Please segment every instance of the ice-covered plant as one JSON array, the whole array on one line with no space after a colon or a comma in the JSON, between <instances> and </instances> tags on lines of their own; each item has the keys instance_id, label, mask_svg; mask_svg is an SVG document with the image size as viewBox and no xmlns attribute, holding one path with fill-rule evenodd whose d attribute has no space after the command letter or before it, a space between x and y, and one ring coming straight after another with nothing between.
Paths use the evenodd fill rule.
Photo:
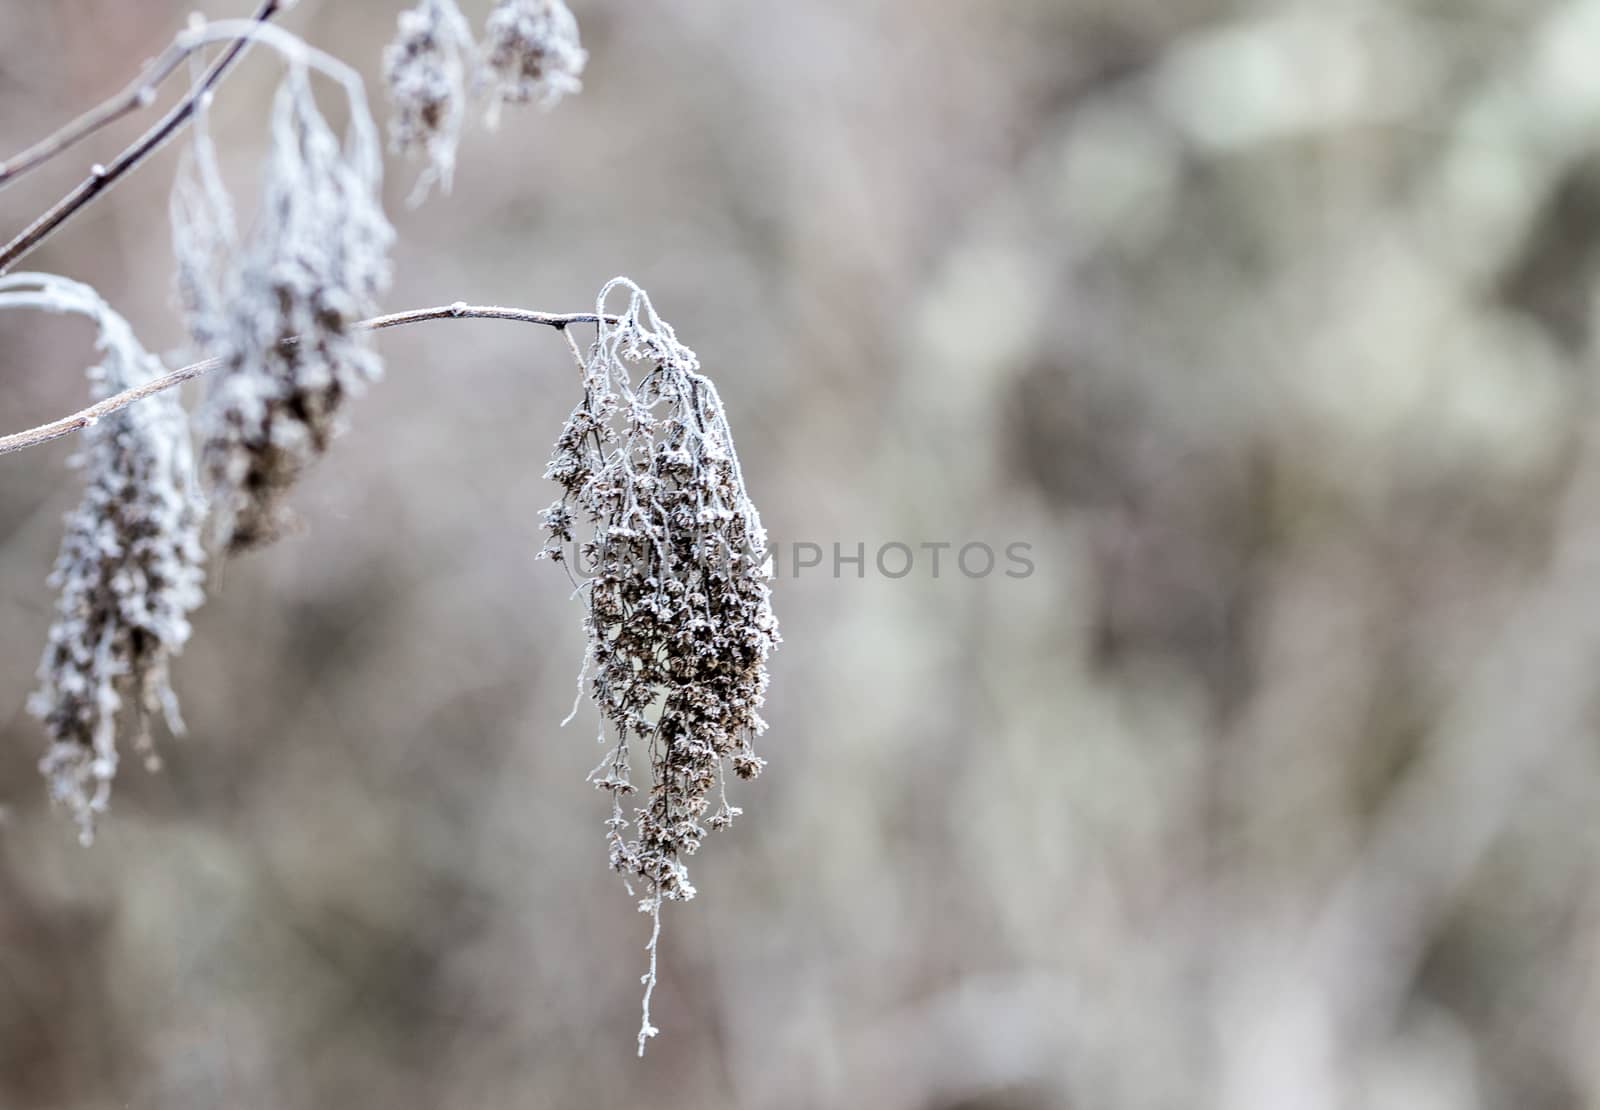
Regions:
<instances>
[{"instance_id":1,"label":"ice-covered plant","mask_svg":"<svg viewBox=\"0 0 1600 1110\"><path fill-rule=\"evenodd\" d=\"M397 35L383 53L383 72L393 112L390 122L391 147L399 152L424 152L429 164L420 177L412 195L413 203L422 200L434 183L447 193L451 187L467 92L467 73L475 48L469 25L453 0L421 0L416 6L399 14Z\"/></svg>"},{"instance_id":2,"label":"ice-covered plant","mask_svg":"<svg viewBox=\"0 0 1600 1110\"><path fill-rule=\"evenodd\" d=\"M497 125L502 104L536 102L546 109L582 88L579 78L588 58L580 44L577 20L561 0L499 0L486 20L482 47L473 42L470 26L454 0L421 0L399 16L396 36L384 51L384 75L394 115L391 121L391 144L397 151L422 151L430 161L412 193L412 203L420 202L434 183L449 191L468 93L468 69L475 69L471 92L489 97L488 124Z\"/></svg>"},{"instance_id":3,"label":"ice-covered plant","mask_svg":"<svg viewBox=\"0 0 1600 1110\"><path fill-rule=\"evenodd\" d=\"M188 614L202 601L202 550L199 534L204 511L195 480L187 420L175 393L164 393L100 419L83 429L84 446L76 461L86 474L82 503L66 518L66 534L50 582L60 592L30 711L44 722L52 742L41 763L52 797L71 811L85 844L93 839L95 817L105 810L118 763L117 722L153 770L156 764L147 717L160 711L175 733L184 728L169 678L169 664L191 635ZM101 400L146 384L164 373L163 365L140 346L129 325L88 286L52 275L21 273L0 277L0 309L27 308L84 315L96 325L101 359L87 371L94 397Z\"/></svg>"},{"instance_id":4,"label":"ice-covered plant","mask_svg":"<svg viewBox=\"0 0 1600 1110\"><path fill-rule=\"evenodd\" d=\"M661 903L694 897L685 860L697 850L708 829L725 828L740 812L725 797L726 772L752 779L765 764L753 749L768 681L766 660L779 639L766 577L766 534L747 492L724 409L714 385L638 286L620 277L603 287L596 306L598 335L585 360L584 394L559 436L545 475L562 486L565 495L542 514L550 538L540 556L581 566L588 689L602 719L601 740L612 746L590 778L611 796L612 812L607 824L611 866L644 886L640 908L655 918L639 1051L656 1030L649 1024L649 988L653 987ZM636 792L629 760L636 747L647 751L652 779L645 804L629 811L625 799ZM617 290L628 293L626 309L613 320L606 315L607 300ZM565 552L578 542L575 561Z\"/></svg>"},{"instance_id":5,"label":"ice-covered plant","mask_svg":"<svg viewBox=\"0 0 1600 1110\"><path fill-rule=\"evenodd\" d=\"M249 239L239 244L206 164L210 154L202 146L190 179L180 183L180 201L174 205L174 238L188 323L197 350L224 363L199 419L204 442L202 461L213 504L212 527L220 544L233 554L276 538L289 519L283 500L309 462L328 448L344 402L380 376L382 365L357 321L373 312L389 278L390 226L381 208L381 153L359 80L344 66L280 36L270 37L291 62L277 95L258 217ZM350 106L349 135L342 142L318 111L309 80L312 63L343 82Z\"/></svg>"},{"instance_id":6,"label":"ice-covered plant","mask_svg":"<svg viewBox=\"0 0 1600 1110\"><path fill-rule=\"evenodd\" d=\"M563 97L581 90L580 77L588 58L580 43L577 21L562 0L499 0L488 18L485 28L484 61L491 87L490 121L497 120L498 107L502 102L519 103L533 101L550 108Z\"/></svg>"},{"instance_id":7,"label":"ice-covered plant","mask_svg":"<svg viewBox=\"0 0 1600 1110\"><path fill-rule=\"evenodd\" d=\"M201 602L202 533L230 556L278 537L288 517L285 499L310 462L328 450L350 397L380 376L370 332L423 321L491 317L562 329L582 364L582 398L561 432L547 471L563 493L543 516L551 538L543 555L566 563L586 604L587 645L579 681L598 708L607 754L590 779L610 795L609 856L653 919L639 1048L656 1032L649 1019L663 902L693 897L685 860L740 812L725 799L726 774L750 779L764 766L754 749L767 682L766 660L779 639L764 568L766 537L747 490L718 390L637 285L618 277L601 289L594 313L559 314L461 303L372 316L388 282L391 229L381 207L381 147L356 73L269 23L286 0L261 0L252 20L208 24L197 18L127 91L0 167L0 184L66 150L110 121L150 105L160 81L222 47L179 102L123 154L91 176L0 250L0 306L81 313L97 323L103 359L91 372L95 403L65 419L0 438L0 454L82 432L88 492L73 515L52 581L62 590L32 705L52 738L43 765L53 797L73 812L86 841L107 804L121 736L153 761L146 718L157 709L181 729L168 666L189 637L188 614ZM450 183L470 58L481 67L475 86L495 103L534 100L546 105L575 90L586 59L572 14L560 0L498 0L477 47L453 0L420 0L399 18L399 36L384 55L395 147L427 155L419 190ZM189 123L196 136L170 202L179 302L198 362L168 373L89 286L50 276L4 272ZM255 216L240 230L204 122L212 92L250 43L269 47L285 61ZM327 125L312 94L313 73L333 78L345 90L350 122L342 138ZM208 374L212 385L195 422L203 447L197 480L188 420L172 386ZM586 354L571 337L578 324L597 329ZM648 762L649 783L633 781L635 757ZM627 296L620 314L607 310L618 291Z\"/></svg>"}]
</instances>

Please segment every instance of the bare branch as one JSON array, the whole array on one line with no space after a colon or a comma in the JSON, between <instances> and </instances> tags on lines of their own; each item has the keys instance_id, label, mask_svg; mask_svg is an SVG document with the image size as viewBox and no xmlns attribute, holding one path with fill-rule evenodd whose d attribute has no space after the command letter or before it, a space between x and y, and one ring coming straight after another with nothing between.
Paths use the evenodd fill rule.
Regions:
<instances>
[{"instance_id":1,"label":"bare branch","mask_svg":"<svg viewBox=\"0 0 1600 1110\"><path fill-rule=\"evenodd\" d=\"M69 416L22 432L0 437L0 454L10 453L68 436L94 424L100 419L145 398L221 368L222 360L208 359L175 370L108 398ZM413 309L380 316L359 322L356 326L368 330L379 330L432 320L453 319L494 319L545 325L561 330L572 324L597 323L603 318L593 313L559 314L501 306L473 306L458 304Z\"/></svg>"},{"instance_id":2,"label":"bare branch","mask_svg":"<svg viewBox=\"0 0 1600 1110\"><path fill-rule=\"evenodd\" d=\"M0 163L0 189L108 125L150 104L161 84L177 69L196 47L174 42L148 64L138 78L125 89L10 159Z\"/></svg>"},{"instance_id":3,"label":"bare branch","mask_svg":"<svg viewBox=\"0 0 1600 1110\"><path fill-rule=\"evenodd\" d=\"M95 167L81 183L44 213L0 250L0 274L5 273L66 221L94 200L163 145L191 118L201 97L217 85L250 44L247 38L241 38L228 46L186 96L131 146L108 165ZM100 108L72 124L66 131L81 130L72 135L62 149L116 117L97 118ZM263 24L287 6L284 0L262 0L250 20ZM49 149L40 158L37 145L21 157L35 155L35 165L55 152ZM182 50L185 56L195 45L180 46L176 41L171 50ZM165 53L156 65L165 64L167 57ZM85 121L90 121L87 130L82 130ZM176 67L179 59L173 59L170 64Z\"/></svg>"}]
</instances>

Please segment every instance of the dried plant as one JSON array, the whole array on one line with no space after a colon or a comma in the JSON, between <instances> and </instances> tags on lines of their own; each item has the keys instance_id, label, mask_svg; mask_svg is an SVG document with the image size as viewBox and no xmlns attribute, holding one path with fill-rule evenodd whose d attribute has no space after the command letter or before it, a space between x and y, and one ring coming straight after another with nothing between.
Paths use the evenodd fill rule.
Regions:
<instances>
[{"instance_id":1,"label":"dried plant","mask_svg":"<svg viewBox=\"0 0 1600 1110\"><path fill-rule=\"evenodd\" d=\"M212 527L219 543L233 554L275 539L291 519L283 502L305 467L328 447L345 400L381 375L381 363L355 322L372 312L389 278L388 248L393 234L380 206L381 161L374 129L356 78L337 63L317 59L322 68L344 81L353 114L349 137L342 144L320 115L311 91L308 51L290 48L288 72L277 96L259 218L250 240L238 247L203 144L174 204L175 253L179 261L179 289L196 349L221 360L225 367L201 415L204 469L213 504Z\"/></svg>"},{"instance_id":2,"label":"dried plant","mask_svg":"<svg viewBox=\"0 0 1600 1110\"><path fill-rule=\"evenodd\" d=\"M542 514L550 537L540 556L564 562L580 515L589 528L577 551L584 569L589 695L600 711L602 743L610 726L612 747L590 778L611 795L612 811L607 825L611 867L643 884L641 909L655 918L639 1049L656 1031L648 1020L661 902L694 897L685 862L710 829L725 828L740 812L725 797L725 771L752 779L765 763L753 750L768 681L766 659L779 640L766 577L766 535L745 487L732 437L716 388L637 285L620 277L604 286L597 302L598 334L584 365L584 396L560 434L545 476L561 484L565 495ZM637 791L629 769L632 745L646 746L653 780L646 804L627 816L624 800ZM615 290L628 292L627 309L612 323L605 322L606 301ZM636 383L628 366L643 363L647 367Z\"/></svg>"},{"instance_id":3,"label":"dried plant","mask_svg":"<svg viewBox=\"0 0 1600 1110\"><path fill-rule=\"evenodd\" d=\"M184 728L169 678L169 663L190 637L189 613L202 602L202 551L199 535L204 509L195 478L187 421L175 394L168 393L114 413L84 429L84 450L75 460L87 473L83 501L66 519L66 534L50 583L59 590L56 614L38 674L41 685L28 706L50 733L51 745L41 763L53 799L71 811L85 844L93 840L95 817L106 809L118 761L117 730L120 716L133 745L153 770L157 766L147 716L160 711L175 734ZM95 398L104 399L153 380L164 368L140 346L129 326L90 287L51 275L21 273L0 278L0 308L30 308L85 315L96 324L102 359L87 372Z\"/></svg>"},{"instance_id":4,"label":"dried plant","mask_svg":"<svg viewBox=\"0 0 1600 1110\"><path fill-rule=\"evenodd\" d=\"M495 122L500 104L536 101L543 107L551 107L564 96L581 91L580 76L588 58L580 43L577 21L562 0L498 0L485 25L484 63L491 83L490 123Z\"/></svg>"},{"instance_id":5,"label":"dried plant","mask_svg":"<svg viewBox=\"0 0 1600 1110\"><path fill-rule=\"evenodd\" d=\"M453 0L424 0L399 15L397 34L382 56L384 77L394 114L390 122L391 147L399 152L424 152L429 164L420 177L410 199L419 203L435 183L446 193L450 190L465 107L467 68L475 49L469 25Z\"/></svg>"},{"instance_id":6,"label":"dried plant","mask_svg":"<svg viewBox=\"0 0 1600 1110\"><path fill-rule=\"evenodd\" d=\"M435 183L449 192L465 110L469 58L476 58L477 73L473 92L489 96L488 124L496 125L501 104L536 101L545 109L582 88L579 78L588 56L579 43L577 22L561 0L500 0L486 22L484 47L475 45L469 25L454 0L420 0L415 7L400 13L396 36L384 51L384 76L394 114L390 128L392 148L402 152L423 151L429 161L409 199L413 205L421 202Z\"/></svg>"},{"instance_id":7,"label":"dried plant","mask_svg":"<svg viewBox=\"0 0 1600 1110\"><path fill-rule=\"evenodd\" d=\"M590 531L578 551L593 571L580 586L587 600L585 672L611 746L592 779L611 795L610 866L643 884L641 908L653 916L639 1052L649 1035L662 902L693 897L685 863L709 830L726 827L739 812L724 797L725 771L750 779L764 766L752 746L767 685L766 658L779 640L764 568L766 538L745 486L718 391L637 285L619 277L601 289L595 313L559 314L459 304L369 318L388 282L391 229L381 207L381 147L355 72L268 23L284 3L266 0L251 21L193 24L123 95L23 153L17 173L64 151L108 121L150 102L157 84L215 43L227 47L194 81L188 96L137 143L0 251L0 273L189 122L195 138L170 202L179 300L199 362L167 373L89 286L39 274L0 278L0 305L85 313L97 323L105 359L91 372L96 402L76 415L0 439L0 454L83 431L89 492L72 517L53 581L63 590L33 705L53 738L43 764L54 797L71 809L87 842L116 772L119 722L153 763L146 717L158 707L181 730L167 668L190 634L186 615L201 602L202 526L231 555L277 538L289 520L284 498L335 434L347 400L381 374L370 332L425 320L479 317L598 329L583 365L583 400L563 430L548 471L565 493L544 516L552 541L544 554L562 561L580 515ZM395 147L428 155L419 190L451 180L471 36L452 0L423 0L403 15L385 61ZM240 235L205 124L207 100L246 42L264 44L284 57L259 205L248 235ZM536 100L546 105L575 90L585 59L573 17L560 0L500 0L486 23L482 83L495 102ZM209 372L216 376L197 420L209 506L199 494L184 411L171 387ZM350 107L349 131L341 141L326 124L312 95L313 70L342 84ZM647 803L627 815L631 753L642 744L653 776ZM629 297L620 317L605 312L616 290Z\"/></svg>"}]
</instances>

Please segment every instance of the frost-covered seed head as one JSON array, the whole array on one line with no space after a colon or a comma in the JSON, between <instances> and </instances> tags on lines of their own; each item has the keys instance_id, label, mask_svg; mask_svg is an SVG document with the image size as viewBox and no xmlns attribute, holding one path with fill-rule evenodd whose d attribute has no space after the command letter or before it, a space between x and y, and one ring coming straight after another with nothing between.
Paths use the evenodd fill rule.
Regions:
<instances>
[{"instance_id":1,"label":"frost-covered seed head","mask_svg":"<svg viewBox=\"0 0 1600 1110\"><path fill-rule=\"evenodd\" d=\"M84 427L82 452L74 460L87 474L82 504L66 517L66 534L49 583L61 592L29 709L45 723L52 742L40 765L53 800L71 810L85 844L92 840L96 815L106 810L118 760L116 736L119 713L149 766L156 766L147 717L160 710L174 732L182 732L181 716L169 682L169 663L190 637L189 613L203 601L200 533L205 511L196 480L186 417L175 391L156 394ZM86 286L47 274L16 274L0 279L0 307L29 307L84 314L97 323L102 359L88 372L96 400L144 383L164 371L160 362L142 349L125 321Z\"/></svg>"},{"instance_id":2,"label":"frost-covered seed head","mask_svg":"<svg viewBox=\"0 0 1600 1110\"><path fill-rule=\"evenodd\" d=\"M644 883L643 909L658 915L662 900L686 900L694 895L685 863L709 830L724 828L739 814L723 793L727 768L741 778L753 778L764 765L753 749L768 682L766 660L781 638L770 604L765 531L746 491L728 423L715 387L636 285L618 278L603 288L596 310L602 321L585 368L584 399L571 414L558 439L545 475L563 487L563 497L542 513L549 539L540 556L565 563L578 516L587 523L580 563L591 576L585 578L588 688L613 745L590 778L613 799L607 835L611 867ZM630 760L638 747L648 756L652 780L648 796L629 816L624 801L635 793ZM628 307L615 324L606 323L606 300L619 287L629 293ZM647 993L641 1044L650 1034ZM630 364L646 366L636 382Z\"/></svg>"},{"instance_id":3,"label":"frost-covered seed head","mask_svg":"<svg viewBox=\"0 0 1600 1110\"><path fill-rule=\"evenodd\" d=\"M577 20L562 0L499 0L485 24L483 57L491 87L490 123L494 123L500 103L537 101L542 107L551 107L564 96L581 90L580 76L588 58L580 43Z\"/></svg>"},{"instance_id":4,"label":"frost-covered seed head","mask_svg":"<svg viewBox=\"0 0 1600 1110\"><path fill-rule=\"evenodd\" d=\"M284 500L306 465L329 446L344 400L380 375L382 366L356 322L373 311L389 276L388 251L393 235L378 198L382 160L366 105L352 93L350 137L342 144L317 111L304 65L294 65L278 92L259 214L249 240L226 252L216 248L230 237L219 229L225 219L202 181L188 180L174 206L175 249L180 262L180 291L194 344L225 363L202 412L203 465L213 502L213 528L219 543L232 553L276 539L290 518Z\"/></svg>"},{"instance_id":5,"label":"frost-covered seed head","mask_svg":"<svg viewBox=\"0 0 1600 1110\"><path fill-rule=\"evenodd\" d=\"M383 72L393 112L390 122L391 148L402 153L423 152L430 163L419 178L411 201L422 201L435 182L447 193L450 189L465 106L467 61L474 49L469 26L453 0L421 0L415 7L400 13L396 38L383 51Z\"/></svg>"}]
</instances>

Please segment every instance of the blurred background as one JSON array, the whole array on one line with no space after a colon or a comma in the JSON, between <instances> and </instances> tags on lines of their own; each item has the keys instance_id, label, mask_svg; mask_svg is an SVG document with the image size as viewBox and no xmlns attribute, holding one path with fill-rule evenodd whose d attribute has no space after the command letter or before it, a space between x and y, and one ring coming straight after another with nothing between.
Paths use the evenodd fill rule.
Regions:
<instances>
[{"instance_id":1,"label":"blurred background","mask_svg":"<svg viewBox=\"0 0 1600 1110\"><path fill-rule=\"evenodd\" d=\"M298 492L304 534L211 570L210 597L175 676L190 728L154 776L127 760L93 849L48 804L35 766L45 738L23 707L52 614L45 579L79 486L65 441L0 460L0 1099L3 1107L868 1107L916 1109L1600 1107L1600 436L1594 292L1600 269L1600 0L995 0L839 0L629 4L574 0L590 60L581 96L468 132L453 196L404 207L417 167L391 161L386 194L400 235L391 309L461 300L580 311L614 273L638 279L719 383L779 559L767 775L736 793L747 815L691 861L700 897L666 912L650 1054L633 1059L648 922L606 865L591 712L563 730L584 640L564 575L537 562L547 449L578 394L570 353L554 333L497 322L438 322L382 335L388 378L350 409L351 428ZM16 151L124 85L195 6L166 0L0 0L0 150ZM165 217L173 148L74 221L24 264L95 283L152 348L182 362ZM81 407L91 336L79 321L0 317L0 432L16 431ZM253 54L218 94L213 122L236 196L251 197L278 63ZM374 78L400 3L304 0L282 23ZM6 236L140 131L148 115L118 125L0 195ZM954 555L971 543L998 553L990 574L967 574ZM207 0L208 17L244 15L248 0Z\"/></svg>"}]
</instances>

